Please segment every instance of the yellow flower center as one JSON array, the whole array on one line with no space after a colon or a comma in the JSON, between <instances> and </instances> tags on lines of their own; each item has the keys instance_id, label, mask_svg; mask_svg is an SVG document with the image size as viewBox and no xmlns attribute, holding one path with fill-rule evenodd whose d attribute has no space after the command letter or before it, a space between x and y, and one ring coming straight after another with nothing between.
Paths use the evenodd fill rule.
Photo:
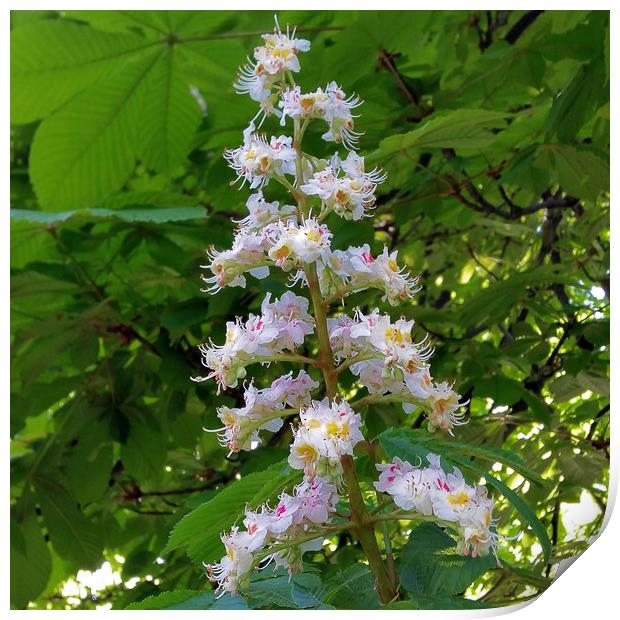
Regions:
<instances>
[{"instance_id":1,"label":"yellow flower center","mask_svg":"<svg viewBox=\"0 0 620 620\"><path fill-rule=\"evenodd\" d=\"M335 422L329 422L326 427L326 432L328 436L332 437L338 435L340 430L339 425Z\"/></svg>"},{"instance_id":2,"label":"yellow flower center","mask_svg":"<svg viewBox=\"0 0 620 620\"><path fill-rule=\"evenodd\" d=\"M461 507L465 505L469 500L469 495L464 491L460 491L457 495L452 493L448 495L448 500L451 505Z\"/></svg>"},{"instance_id":3,"label":"yellow flower center","mask_svg":"<svg viewBox=\"0 0 620 620\"><path fill-rule=\"evenodd\" d=\"M320 241L322 234L320 230L318 229L312 229L307 232L307 239L311 241L318 242Z\"/></svg>"},{"instance_id":4,"label":"yellow flower center","mask_svg":"<svg viewBox=\"0 0 620 620\"><path fill-rule=\"evenodd\" d=\"M285 245L283 245L274 252L275 256L277 260L284 260L290 255L291 251L289 247Z\"/></svg>"},{"instance_id":5,"label":"yellow flower center","mask_svg":"<svg viewBox=\"0 0 620 620\"><path fill-rule=\"evenodd\" d=\"M298 456L302 462L306 463L310 463L316 461L318 457L318 453L316 449L310 444L303 444L296 447L296 451Z\"/></svg>"},{"instance_id":6,"label":"yellow flower center","mask_svg":"<svg viewBox=\"0 0 620 620\"><path fill-rule=\"evenodd\" d=\"M234 426L235 422L234 416L228 411L224 413L223 418L222 420L225 425L225 426L229 427Z\"/></svg>"},{"instance_id":7,"label":"yellow flower center","mask_svg":"<svg viewBox=\"0 0 620 620\"><path fill-rule=\"evenodd\" d=\"M343 190L340 189L336 191L335 196L337 202L342 203L346 203L348 200L348 194Z\"/></svg>"}]
</instances>

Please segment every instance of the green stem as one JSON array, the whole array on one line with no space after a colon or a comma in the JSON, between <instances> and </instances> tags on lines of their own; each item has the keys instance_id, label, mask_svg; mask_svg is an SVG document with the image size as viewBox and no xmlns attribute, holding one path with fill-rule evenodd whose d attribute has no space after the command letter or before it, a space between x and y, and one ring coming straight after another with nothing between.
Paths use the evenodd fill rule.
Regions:
<instances>
[{"instance_id":1,"label":"green stem","mask_svg":"<svg viewBox=\"0 0 620 620\"><path fill-rule=\"evenodd\" d=\"M371 519L374 522L381 522L393 520L412 521L419 521L432 522L453 530L458 528L457 523L441 519L431 515L427 516L415 511L410 512L404 511L398 511L396 512L377 514L373 515Z\"/></svg>"},{"instance_id":2,"label":"green stem","mask_svg":"<svg viewBox=\"0 0 620 620\"><path fill-rule=\"evenodd\" d=\"M263 558L276 552L289 548L298 546L303 543L314 539L346 529L347 525L335 525L333 526L325 527L304 536L296 536L293 540L275 545L260 551L255 554L255 558L260 561Z\"/></svg>"},{"instance_id":3,"label":"green stem","mask_svg":"<svg viewBox=\"0 0 620 620\"><path fill-rule=\"evenodd\" d=\"M251 363L259 362L289 362L301 364L307 364L315 366L319 365L318 360L294 353L277 353L273 355L265 355L261 356L259 355L253 356Z\"/></svg>"},{"instance_id":4,"label":"green stem","mask_svg":"<svg viewBox=\"0 0 620 620\"><path fill-rule=\"evenodd\" d=\"M428 409L428 403L409 395L386 394L384 395L368 395L358 400L350 405L355 409L372 404L391 403L408 403L416 406L424 410Z\"/></svg>"},{"instance_id":5,"label":"green stem","mask_svg":"<svg viewBox=\"0 0 620 620\"><path fill-rule=\"evenodd\" d=\"M360 354L354 357L349 357L336 368L336 373L339 374L348 368L352 365L362 361L373 359L380 359L383 357L377 352L374 353Z\"/></svg>"},{"instance_id":6,"label":"green stem","mask_svg":"<svg viewBox=\"0 0 620 620\"><path fill-rule=\"evenodd\" d=\"M381 528L385 549L386 562L388 571L392 584L397 584L397 577L392 546L387 523L386 521L381 521ZM377 504L380 504L381 500L380 492L376 491Z\"/></svg>"}]
</instances>

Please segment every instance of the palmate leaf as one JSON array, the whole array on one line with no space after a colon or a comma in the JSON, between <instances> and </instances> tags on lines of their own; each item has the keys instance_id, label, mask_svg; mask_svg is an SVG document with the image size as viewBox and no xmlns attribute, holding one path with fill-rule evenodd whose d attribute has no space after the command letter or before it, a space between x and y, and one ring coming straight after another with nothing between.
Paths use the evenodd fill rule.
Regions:
<instances>
[{"instance_id":1,"label":"palmate leaf","mask_svg":"<svg viewBox=\"0 0 620 620\"><path fill-rule=\"evenodd\" d=\"M325 592L323 596L323 601L339 609L378 609L380 605L373 576L368 566L360 563L355 563L333 576L325 585Z\"/></svg>"},{"instance_id":2,"label":"palmate leaf","mask_svg":"<svg viewBox=\"0 0 620 620\"><path fill-rule=\"evenodd\" d=\"M135 166L137 134L143 102L144 90L139 88L158 59L158 54L152 52L144 58L134 61L80 94L40 125L33 142L30 159L31 179L42 207L51 210L70 209L85 206L120 188Z\"/></svg>"},{"instance_id":3,"label":"palmate leaf","mask_svg":"<svg viewBox=\"0 0 620 620\"><path fill-rule=\"evenodd\" d=\"M36 193L43 208L49 210L84 207L121 187L133 171L137 159L141 159L149 168L161 173L169 173L182 163L189 150L201 117L200 109L190 90L188 79L182 69L175 46L166 46L160 41L145 42L140 38L133 55L128 51L120 64L106 66L88 80L84 78L77 89L65 94L66 105L44 121L36 133L31 152L30 175ZM98 33L104 38L126 36L110 33ZM88 27L73 26L81 32L96 32Z\"/></svg>"},{"instance_id":4,"label":"palmate leaf","mask_svg":"<svg viewBox=\"0 0 620 620\"><path fill-rule=\"evenodd\" d=\"M127 610L247 610L248 607L243 598L227 595L217 598L213 592L207 592L196 590L175 590L156 595L150 596L139 602L133 603L126 607Z\"/></svg>"},{"instance_id":5,"label":"palmate leaf","mask_svg":"<svg viewBox=\"0 0 620 620\"><path fill-rule=\"evenodd\" d=\"M37 520L36 514L33 506L32 509L18 519L11 517L10 575L10 600L12 608L21 608L26 606L28 602L34 600L43 592L50 577L51 567L51 558L49 549Z\"/></svg>"},{"instance_id":6,"label":"palmate leaf","mask_svg":"<svg viewBox=\"0 0 620 620\"><path fill-rule=\"evenodd\" d=\"M566 282L569 276L554 265L544 265L521 272L512 273L510 278L492 282L488 287L477 291L460 306L459 316L464 328L472 327L490 319L494 322L501 321L510 313L516 302L526 296L526 287L545 282Z\"/></svg>"},{"instance_id":7,"label":"palmate leaf","mask_svg":"<svg viewBox=\"0 0 620 620\"><path fill-rule=\"evenodd\" d=\"M389 604L383 607L383 609L392 610L467 610L484 609L492 607L478 601L457 596L436 596L434 597L417 597L413 599L398 601Z\"/></svg>"},{"instance_id":8,"label":"palmate leaf","mask_svg":"<svg viewBox=\"0 0 620 620\"><path fill-rule=\"evenodd\" d=\"M368 162L375 163L411 149L422 150L437 148L452 148L456 150L483 147L496 139L491 129L504 126L505 120L511 114L489 110L460 109L445 113L429 120L421 127L405 134L393 135L381 141L379 149L368 156Z\"/></svg>"},{"instance_id":9,"label":"palmate leaf","mask_svg":"<svg viewBox=\"0 0 620 620\"><path fill-rule=\"evenodd\" d=\"M148 74L143 86L146 91L145 104L142 113L142 121L139 128L138 149L139 155L147 166L159 172L166 173L181 163L189 150L192 139L201 119L201 114L197 103L190 92L188 81L181 68L177 56L177 46L168 46Z\"/></svg>"},{"instance_id":10,"label":"palmate leaf","mask_svg":"<svg viewBox=\"0 0 620 620\"><path fill-rule=\"evenodd\" d=\"M71 220L75 221L106 220L116 219L127 222L141 223L145 222L162 223L193 220L206 217L206 213L204 208L198 206L198 199L184 194L171 192L135 191L114 194L96 202L86 208L67 211L50 212L27 209L10 209L12 229L29 230L25 223L39 224L30 228L30 230L41 230L44 225L57 225Z\"/></svg>"},{"instance_id":11,"label":"palmate leaf","mask_svg":"<svg viewBox=\"0 0 620 620\"><path fill-rule=\"evenodd\" d=\"M273 465L263 472L258 472L245 476L226 487L213 498L188 514L174 528L163 553L182 547L186 548L189 556L197 563L212 562L220 558L222 554L221 533L231 527L235 522L240 521L246 504L255 507L278 493L281 489L297 480L300 476L299 472L292 470L284 461Z\"/></svg>"},{"instance_id":12,"label":"palmate leaf","mask_svg":"<svg viewBox=\"0 0 620 620\"><path fill-rule=\"evenodd\" d=\"M399 561L401 586L415 598L433 598L460 594L485 572L497 565L495 558L492 554L482 557L465 556L456 551L456 542L434 523L422 523L413 530L407 543L401 551Z\"/></svg>"},{"instance_id":13,"label":"palmate leaf","mask_svg":"<svg viewBox=\"0 0 620 620\"><path fill-rule=\"evenodd\" d=\"M311 573L298 573L293 575L285 574L278 574L255 581L250 584L246 592L250 605L254 608L269 607L273 606L290 609L333 608L323 602L323 586L319 576Z\"/></svg>"},{"instance_id":14,"label":"palmate leaf","mask_svg":"<svg viewBox=\"0 0 620 620\"><path fill-rule=\"evenodd\" d=\"M609 164L591 151L579 149L571 145L555 144L546 144L538 147L535 157L535 166L549 170L557 182L570 194L580 198L594 201L602 191L609 191L610 183L610 173Z\"/></svg>"},{"instance_id":15,"label":"palmate leaf","mask_svg":"<svg viewBox=\"0 0 620 620\"><path fill-rule=\"evenodd\" d=\"M35 486L46 526L48 530L50 539L55 550L62 558L74 563L77 567L87 569L92 568L99 562L102 546L102 539L94 524L86 518L78 508L77 501L69 492L64 485L56 480L43 476L37 475L35 479Z\"/></svg>"},{"instance_id":16,"label":"palmate leaf","mask_svg":"<svg viewBox=\"0 0 620 620\"><path fill-rule=\"evenodd\" d=\"M11 34L11 123L27 123L44 117L103 76L126 62L130 58L146 51L153 44L134 34L120 34L106 33L63 20L41 20L13 30Z\"/></svg>"},{"instance_id":17,"label":"palmate leaf","mask_svg":"<svg viewBox=\"0 0 620 620\"><path fill-rule=\"evenodd\" d=\"M63 223L69 220L106 220L115 219L127 222L141 223L146 222L160 223L186 221L199 219L205 217L205 212L202 207L189 207L150 209L128 209L118 210L103 208L89 208L58 212L45 212L29 210L11 209L11 217L12 221L36 223L43 225L47 225Z\"/></svg>"},{"instance_id":18,"label":"palmate leaf","mask_svg":"<svg viewBox=\"0 0 620 620\"><path fill-rule=\"evenodd\" d=\"M157 481L163 474L167 451L167 436L162 431L156 417L147 410L142 410L137 407L123 407L123 413L127 414L130 424L129 433L126 443L121 446L120 454L124 466L130 475L137 480Z\"/></svg>"}]
</instances>

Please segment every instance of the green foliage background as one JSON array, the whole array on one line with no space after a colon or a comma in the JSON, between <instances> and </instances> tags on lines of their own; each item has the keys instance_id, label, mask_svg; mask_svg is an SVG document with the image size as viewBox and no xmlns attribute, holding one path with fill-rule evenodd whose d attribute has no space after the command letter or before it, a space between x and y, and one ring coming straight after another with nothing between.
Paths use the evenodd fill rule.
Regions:
<instances>
[{"instance_id":1,"label":"green foliage background","mask_svg":"<svg viewBox=\"0 0 620 620\"><path fill-rule=\"evenodd\" d=\"M232 176L221 157L224 146L236 147L256 105L231 89L235 71L273 22L271 12L106 11L16 12L11 15L11 292L12 296L11 457L11 601L13 607L124 607L165 591L175 591L139 604L145 608L378 607L360 551L348 535L339 536L292 579L266 571L252 584L247 602L213 598L199 564L220 555L218 532L232 523L245 504L266 500L292 479L282 463L290 439L286 426L261 449L226 458L213 433L216 405L240 399L237 390L216 399L212 383L196 385L188 379L201 368L196 345L209 338L220 341L228 318L257 308L265 291L283 292L286 282L276 276L210 297L200 292L199 272L207 246L227 247L247 194L229 186ZM533 596L546 588L558 562L581 551L600 525L607 500L609 430L609 17L607 12L282 12L279 21L298 25L313 44L303 59L302 87L313 88L333 79L362 96L363 155L388 171L373 222L332 222L337 246L388 243L422 280L423 290L399 311L431 335L436 351L432 367L438 380L454 378L459 392L469 398L469 423L453 439L428 435L417 416L404 416L398 405L377 407L366 415L368 436L379 436L383 453L414 456L427 445L477 478L492 470L501 534L523 537L501 543L502 567L455 557L451 539L428 524L413 529L397 522L389 533L399 557L401 584L410 599L394 605L401 608L501 605ZM63 582L106 561L135 587L119 584L70 598L60 592ZM598 518L570 533L561 515L587 491L599 508ZM362 293L350 302L369 309L381 304L375 293ZM315 150L328 149L311 129L307 139Z\"/></svg>"}]
</instances>

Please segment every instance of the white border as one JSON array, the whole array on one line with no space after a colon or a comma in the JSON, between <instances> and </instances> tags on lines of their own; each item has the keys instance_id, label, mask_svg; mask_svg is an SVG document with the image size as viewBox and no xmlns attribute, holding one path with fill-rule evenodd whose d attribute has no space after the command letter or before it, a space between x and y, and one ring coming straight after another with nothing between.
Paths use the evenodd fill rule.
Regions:
<instances>
[{"instance_id":1,"label":"white border","mask_svg":"<svg viewBox=\"0 0 620 620\"><path fill-rule=\"evenodd\" d=\"M566 618L608 618L618 606L618 562L620 558L620 516L613 512L618 486L618 426L615 415L611 417L612 432L610 485L605 525L599 539L540 597L527 604L493 610L471 611L403 611L381 612L382 616L409 618L420 614L444 618L487 617L516 613L524 620ZM9 9L139 9L179 9L274 10L307 9L318 10L351 9L412 10L429 8L422 3L388 0L377 3L347 0L315 0L311 5L295 0L267 3L228 0L224 6L197 0L174 3L155 0L128 3L111 0L107 2L67 1L60 3L46 1L13 3L0 14L6 36L2 65L5 86L9 78ZM1 227L2 247L6 260L2 275L5 291L9 292L9 271L10 247L8 206L10 155L7 146L9 142L9 101L6 95L1 100L6 138L2 140L4 165L2 171L4 194L7 198L4 208L5 225ZM9 321L8 302L1 305L3 322L6 326L2 341L2 375L6 383L3 391L5 428L9 427ZM183 618L221 618L236 618L250 614L252 618L267 618L277 614L291 616L291 611L258 610L250 612L223 612L183 611ZM5 552L1 584L3 603L8 610L9 563L9 510L3 510L2 542ZM543 3L546 10L610 10L611 2L590 1L586 3L566 0ZM306 618L333 618L354 617L361 620L376 615L376 611L308 611L303 612ZM617 365L615 352L620 328L612 308L611 335L612 379ZM84 611L26 611L11 611L10 615L31 614L74 615L88 613ZM431 7L436 10L465 10L473 7L457 2L438 2ZM476 9L516 8L503 2L478 0L475 4ZM115 612L134 619L148 618L152 611ZM618 34L618 10L611 10L611 30ZM541 8L540 3L521 1L518 10ZM612 67L616 67L617 44L612 34L611 39ZM10 480L8 466L3 480L4 496L7 500ZM612 231L618 229L618 211L611 208ZM612 245L612 271L618 263L618 246ZM611 103L615 112L617 83L612 82ZM617 127L612 113L612 142L617 145ZM611 175L612 196L618 188L618 177ZM611 381L614 403L618 390L617 383Z\"/></svg>"}]
</instances>

